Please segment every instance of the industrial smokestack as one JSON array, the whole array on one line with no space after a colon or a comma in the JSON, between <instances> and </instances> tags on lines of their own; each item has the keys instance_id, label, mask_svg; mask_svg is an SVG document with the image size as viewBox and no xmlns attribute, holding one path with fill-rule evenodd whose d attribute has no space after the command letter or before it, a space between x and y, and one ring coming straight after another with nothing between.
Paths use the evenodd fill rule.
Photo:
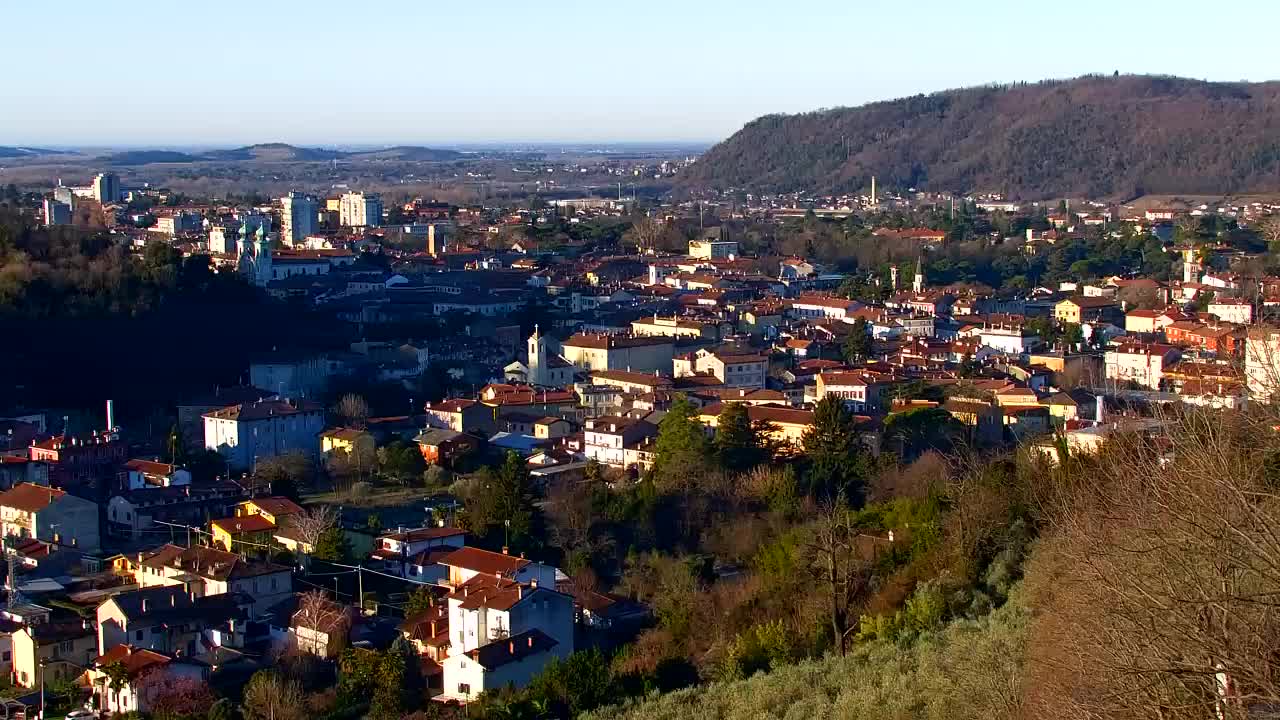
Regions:
<instances>
[{"instance_id":1,"label":"industrial smokestack","mask_svg":"<svg viewBox=\"0 0 1280 720\"><path fill-rule=\"evenodd\" d=\"M109 399L106 402L106 420L108 433L116 428L114 414L114 404L113 400Z\"/></svg>"}]
</instances>

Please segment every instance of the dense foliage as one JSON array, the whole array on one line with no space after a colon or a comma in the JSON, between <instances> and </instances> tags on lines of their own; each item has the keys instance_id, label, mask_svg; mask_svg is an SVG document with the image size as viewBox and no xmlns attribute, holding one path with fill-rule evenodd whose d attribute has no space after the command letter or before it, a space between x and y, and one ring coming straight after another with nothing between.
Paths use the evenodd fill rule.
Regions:
<instances>
[{"instance_id":1,"label":"dense foliage","mask_svg":"<svg viewBox=\"0 0 1280 720\"><path fill-rule=\"evenodd\" d=\"M746 187L764 191L850 191L868 188L873 174L883 188L997 192L1018 198L1058 197L1068 194L1135 196L1145 193L1215 193L1274 189L1280 154L1273 130L1280 84L1212 83L1169 77L1134 76L1090 77L1066 81L979 87L795 115L770 115L757 119L703 155L681 180L686 188Z\"/></svg>"},{"instance_id":2,"label":"dense foliage","mask_svg":"<svg viewBox=\"0 0 1280 720\"><path fill-rule=\"evenodd\" d=\"M191 392L207 392L214 384L233 385L243 383L251 356L275 348L333 343L333 331L299 308L273 302L234 273L214 273L207 256L184 257L169 245L155 242L136 254L104 232L65 227L41 228L5 209L0 209L0 334L11 340L4 345L3 375L22 380L0 385L0 405L36 402L57 407L99 407L102 400L115 398L122 413L172 402Z\"/></svg>"}]
</instances>

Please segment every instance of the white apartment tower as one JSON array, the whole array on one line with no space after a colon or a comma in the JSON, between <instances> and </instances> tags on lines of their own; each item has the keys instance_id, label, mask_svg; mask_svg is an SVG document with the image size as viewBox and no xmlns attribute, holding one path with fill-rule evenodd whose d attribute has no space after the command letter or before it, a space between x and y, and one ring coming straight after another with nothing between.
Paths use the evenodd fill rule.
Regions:
<instances>
[{"instance_id":1,"label":"white apartment tower","mask_svg":"<svg viewBox=\"0 0 1280 720\"><path fill-rule=\"evenodd\" d=\"M318 209L318 204L314 197L295 192L291 192L281 199L281 242L290 247L301 244L306 237L314 232Z\"/></svg>"},{"instance_id":2,"label":"white apartment tower","mask_svg":"<svg viewBox=\"0 0 1280 720\"><path fill-rule=\"evenodd\" d=\"M351 192L342 195L340 199L339 210L340 223L345 226L360 227L378 227L381 223L383 207L380 195Z\"/></svg>"}]
</instances>

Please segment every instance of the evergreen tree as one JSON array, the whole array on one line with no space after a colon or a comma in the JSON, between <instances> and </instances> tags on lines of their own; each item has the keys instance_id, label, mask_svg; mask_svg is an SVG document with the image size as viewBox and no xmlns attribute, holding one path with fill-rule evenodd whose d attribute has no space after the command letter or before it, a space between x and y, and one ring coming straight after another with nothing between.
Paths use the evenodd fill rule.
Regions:
<instances>
[{"instance_id":1,"label":"evergreen tree","mask_svg":"<svg viewBox=\"0 0 1280 720\"><path fill-rule=\"evenodd\" d=\"M846 361L852 363L865 361L872 356L873 352L871 329L866 319L860 317L853 324L852 330L843 343L842 351Z\"/></svg>"},{"instance_id":2,"label":"evergreen tree","mask_svg":"<svg viewBox=\"0 0 1280 720\"><path fill-rule=\"evenodd\" d=\"M345 562L351 557L351 546L350 542L341 528L335 526L327 529L321 533L316 542L313 557L330 562Z\"/></svg>"},{"instance_id":3,"label":"evergreen tree","mask_svg":"<svg viewBox=\"0 0 1280 720\"><path fill-rule=\"evenodd\" d=\"M815 406L813 426L803 435L803 447L809 461L806 479L809 493L818 499L829 499L842 497L852 506L856 507L862 503L867 464L856 433L854 417L843 401L833 396L826 396Z\"/></svg>"},{"instance_id":4,"label":"evergreen tree","mask_svg":"<svg viewBox=\"0 0 1280 720\"><path fill-rule=\"evenodd\" d=\"M739 472L750 468L758 464L764 459L760 439L757 433L757 429L751 422L746 405L738 402L731 402L725 404L718 418L714 445L715 453L721 465L728 470Z\"/></svg>"},{"instance_id":5,"label":"evergreen tree","mask_svg":"<svg viewBox=\"0 0 1280 720\"><path fill-rule=\"evenodd\" d=\"M683 395L678 395L659 424L659 430L655 445L655 459L652 472L655 479L667 484L691 477L691 473L704 466L710 448L704 426L697 421L696 407Z\"/></svg>"}]
</instances>

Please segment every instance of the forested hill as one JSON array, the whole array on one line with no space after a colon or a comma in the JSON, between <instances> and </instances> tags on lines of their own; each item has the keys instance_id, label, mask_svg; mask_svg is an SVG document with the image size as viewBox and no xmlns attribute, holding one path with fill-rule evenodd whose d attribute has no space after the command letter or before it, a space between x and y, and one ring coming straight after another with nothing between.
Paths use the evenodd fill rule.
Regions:
<instances>
[{"instance_id":1,"label":"forested hill","mask_svg":"<svg viewBox=\"0 0 1280 720\"><path fill-rule=\"evenodd\" d=\"M1206 193L1280 190L1280 83L1214 83L1158 76L1089 77L1065 81L971 88L796 115L771 115L759 118L707 152L680 180L685 189L749 188L767 192L802 191L854 191L868 187L874 174L880 187L998 193L1024 199L1080 194L1091 196L1134 196L1145 193Z\"/></svg>"}]
</instances>

